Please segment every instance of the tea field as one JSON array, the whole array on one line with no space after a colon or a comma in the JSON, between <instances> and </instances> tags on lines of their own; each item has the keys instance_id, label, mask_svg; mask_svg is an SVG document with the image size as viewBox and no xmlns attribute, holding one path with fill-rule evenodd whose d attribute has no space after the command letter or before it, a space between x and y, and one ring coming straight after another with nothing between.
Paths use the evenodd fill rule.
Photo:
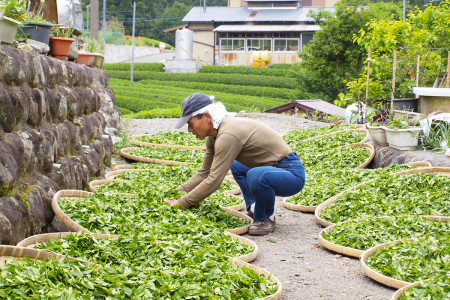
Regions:
<instances>
[{"instance_id":1,"label":"tea field","mask_svg":"<svg viewBox=\"0 0 450 300\"><path fill-rule=\"evenodd\" d=\"M134 64L134 82L130 81L131 68L130 64L124 63L104 65L109 77L109 86L113 89L118 106L124 118L163 118L178 117L180 113L180 105L183 99L192 93L201 92L215 96L215 100L224 103L228 110L238 112L242 110L249 111L262 111L291 101L296 98L295 80L291 77L293 66L287 65L263 69L247 67L215 66L208 66L201 68L199 73L165 73L163 63L148 63Z\"/></svg>"}]
</instances>

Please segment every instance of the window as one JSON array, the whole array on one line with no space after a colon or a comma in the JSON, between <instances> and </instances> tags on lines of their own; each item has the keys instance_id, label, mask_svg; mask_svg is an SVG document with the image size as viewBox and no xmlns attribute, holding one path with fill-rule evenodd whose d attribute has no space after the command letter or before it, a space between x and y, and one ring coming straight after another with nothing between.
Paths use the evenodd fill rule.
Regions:
<instances>
[{"instance_id":1,"label":"window","mask_svg":"<svg viewBox=\"0 0 450 300\"><path fill-rule=\"evenodd\" d=\"M234 52L245 51L245 47L244 49L245 43L245 39L233 39L225 38L220 40L220 51L223 52Z\"/></svg>"},{"instance_id":2,"label":"window","mask_svg":"<svg viewBox=\"0 0 450 300\"><path fill-rule=\"evenodd\" d=\"M299 47L299 40L297 39L274 39L274 52L281 52L294 51L298 51Z\"/></svg>"},{"instance_id":3,"label":"window","mask_svg":"<svg viewBox=\"0 0 450 300\"><path fill-rule=\"evenodd\" d=\"M260 50L265 50L272 51L272 39L262 39L248 38L247 41L247 51Z\"/></svg>"},{"instance_id":4,"label":"window","mask_svg":"<svg viewBox=\"0 0 450 300\"><path fill-rule=\"evenodd\" d=\"M314 35L313 33L304 33L301 35L302 43L302 47L306 45L313 39Z\"/></svg>"}]
</instances>

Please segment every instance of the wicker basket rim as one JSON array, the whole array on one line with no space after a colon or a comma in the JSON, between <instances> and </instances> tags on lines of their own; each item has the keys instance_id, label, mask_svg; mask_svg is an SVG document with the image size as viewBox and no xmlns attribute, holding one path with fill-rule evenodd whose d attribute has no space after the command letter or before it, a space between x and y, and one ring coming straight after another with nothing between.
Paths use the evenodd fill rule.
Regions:
<instances>
[{"instance_id":1,"label":"wicker basket rim","mask_svg":"<svg viewBox=\"0 0 450 300\"><path fill-rule=\"evenodd\" d=\"M401 240L395 240L380 244L370 248L362 253L360 257L360 265L365 275L385 285L396 288L401 288L405 286L409 285L416 282L408 282L400 280L395 279L382 274L368 267L366 263L367 259L371 257L376 251L389 245L403 241ZM417 241L426 238L409 238L405 240L409 242L412 241Z\"/></svg>"},{"instance_id":2,"label":"wicker basket rim","mask_svg":"<svg viewBox=\"0 0 450 300\"><path fill-rule=\"evenodd\" d=\"M344 194L352 190L359 188L359 187L373 182L378 179L372 179L349 188L337 194L326 200L319 205L317 207L315 211L315 217L317 222L322 225L326 227L330 225L335 224L320 218L320 212L324 209L331 203ZM430 167L428 168L420 168L409 170L399 172L390 174L391 175L405 175L423 172L432 173L435 171L440 173L444 169L445 172L449 172L447 176L450 176L450 167ZM401 172L408 172L409 173L403 173Z\"/></svg>"}]
</instances>

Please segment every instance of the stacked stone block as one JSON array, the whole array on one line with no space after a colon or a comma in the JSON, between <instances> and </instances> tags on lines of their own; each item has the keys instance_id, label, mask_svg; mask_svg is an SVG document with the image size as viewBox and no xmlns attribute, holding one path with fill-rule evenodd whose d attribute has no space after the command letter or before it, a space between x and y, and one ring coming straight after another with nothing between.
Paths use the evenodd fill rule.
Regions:
<instances>
[{"instance_id":1,"label":"stacked stone block","mask_svg":"<svg viewBox=\"0 0 450 300\"><path fill-rule=\"evenodd\" d=\"M94 69L78 64L34 54L0 45L0 244L13 244L30 235L49 231L54 216L51 206L51 200L54 193L61 189L85 189L92 177L99 177L105 165L109 165L113 148L111 136L104 133L116 133L120 123L119 114L112 91L108 86L108 76L102 69Z\"/></svg>"}]
</instances>

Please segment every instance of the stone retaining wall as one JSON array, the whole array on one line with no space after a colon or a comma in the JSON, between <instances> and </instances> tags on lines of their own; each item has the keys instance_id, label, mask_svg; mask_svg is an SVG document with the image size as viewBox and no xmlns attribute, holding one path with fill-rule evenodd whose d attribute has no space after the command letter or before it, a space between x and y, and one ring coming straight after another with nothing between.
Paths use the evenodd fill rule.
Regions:
<instances>
[{"instance_id":1,"label":"stone retaining wall","mask_svg":"<svg viewBox=\"0 0 450 300\"><path fill-rule=\"evenodd\" d=\"M30 235L48 231L54 216L51 206L51 200L54 193L61 189L85 189L92 177L99 176L105 165L109 165L113 148L111 134L116 134L121 123L113 92L108 86L108 78L106 72L75 63L33 54L6 46L0 45L0 244L14 244Z\"/></svg>"}]
</instances>

